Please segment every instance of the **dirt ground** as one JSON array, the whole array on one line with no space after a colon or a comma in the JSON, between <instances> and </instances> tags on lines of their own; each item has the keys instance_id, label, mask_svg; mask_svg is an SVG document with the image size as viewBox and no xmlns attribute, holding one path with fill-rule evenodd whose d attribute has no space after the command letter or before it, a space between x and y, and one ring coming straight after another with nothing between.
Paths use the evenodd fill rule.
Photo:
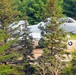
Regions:
<instances>
[{"instance_id":1,"label":"dirt ground","mask_svg":"<svg viewBox=\"0 0 76 75\"><path fill-rule=\"evenodd\" d=\"M75 49L76 49L76 40L69 40L68 39L67 46L67 51L71 51ZM33 53L36 60L39 56L42 56L40 55L44 52L40 49L35 49L34 48ZM38 41L37 40L34 44L34 47L38 45ZM68 44L69 41L71 41L73 43L70 47Z\"/></svg>"}]
</instances>

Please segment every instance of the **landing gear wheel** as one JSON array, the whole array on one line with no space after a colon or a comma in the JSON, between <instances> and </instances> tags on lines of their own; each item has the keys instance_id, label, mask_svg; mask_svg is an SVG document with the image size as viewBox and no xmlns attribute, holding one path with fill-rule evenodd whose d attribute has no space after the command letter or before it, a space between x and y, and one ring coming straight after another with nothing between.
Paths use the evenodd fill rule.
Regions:
<instances>
[{"instance_id":1,"label":"landing gear wheel","mask_svg":"<svg viewBox=\"0 0 76 75\"><path fill-rule=\"evenodd\" d=\"M73 45L72 41L69 41L68 44L70 46L72 46Z\"/></svg>"}]
</instances>

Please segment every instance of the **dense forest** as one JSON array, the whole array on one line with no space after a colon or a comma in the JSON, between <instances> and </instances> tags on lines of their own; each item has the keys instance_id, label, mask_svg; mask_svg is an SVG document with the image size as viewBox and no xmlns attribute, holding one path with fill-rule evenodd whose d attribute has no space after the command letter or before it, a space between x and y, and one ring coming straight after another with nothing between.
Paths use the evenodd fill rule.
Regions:
<instances>
[{"instance_id":1,"label":"dense forest","mask_svg":"<svg viewBox=\"0 0 76 75\"><path fill-rule=\"evenodd\" d=\"M58 27L61 23L58 22L58 19L64 16L68 16L73 18L76 19L76 0L0 0L0 75L76 75L76 55L75 51L71 53L64 51L64 49L67 49L67 44L64 42L67 42L67 38L66 37L67 33L63 30L58 28ZM50 22L46 24L46 28L40 27L40 28L42 32L42 37L44 37L40 39L38 48L41 48L43 52L41 56L37 59L36 60L33 54L34 47L33 40L32 36L30 36L28 35L32 32L29 31L31 30L26 27L29 25L34 25L40 22L45 20L45 19L49 17L51 17L51 22ZM14 31L18 29L17 28L13 29L10 28L10 31L9 28L10 24L14 23L16 21L21 21L19 20L24 20L25 22L24 24L25 28L23 29L23 33L19 34L14 34ZM67 56L71 55L72 57L72 59L68 62L63 62L59 60L65 58L62 55L66 54ZM17 39L20 37L22 37L22 40ZM57 58L58 55L61 58L59 59ZM14 38L13 40L9 38ZM43 33L45 32L46 34ZM9 41L7 40L10 39ZM27 22L28 20L28 24Z\"/></svg>"},{"instance_id":2,"label":"dense forest","mask_svg":"<svg viewBox=\"0 0 76 75\"><path fill-rule=\"evenodd\" d=\"M49 4L49 0L41 0L35 1L37 0L33 0L27 1L29 0L24 0L20 1L16 0L17 2L16 3L18 7L18 9L17 10L21 12L21 15L18 17L21 18L25 15L26 15L26 17L29 22L29 23L33 25L38 23L44 20L45 18L50 17L50 15L52 11L50 11L49 12L48 7L45 7ZM61 12L65 15L69 17L71 17L75 19L76 19L76 14L75 16L76 9L75 8L76 6L75 5L76 1L74 0L66 0L68 1L64 0L57 0L56 3L57 3L59 7L58 11L59 9L60 11Z\"/></svg>"}]
</instances>

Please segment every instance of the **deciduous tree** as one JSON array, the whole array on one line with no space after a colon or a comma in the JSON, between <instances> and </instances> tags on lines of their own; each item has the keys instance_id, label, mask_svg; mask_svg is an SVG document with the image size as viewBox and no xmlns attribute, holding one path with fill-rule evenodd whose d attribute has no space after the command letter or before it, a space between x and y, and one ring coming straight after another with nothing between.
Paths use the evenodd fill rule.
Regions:
<instances>
[{"instance_id":1,"label":"deciduous tree","mask_svg":"<svg viewBox=\"0 0 76 75\"><path fill-rule=\"evenodd\" d=\"M64 10L63 14L65 14L65 15L73 18L76 19L76 13L75 15L76 10L75 6L76 8L76 0L63 0L63 10Z\"/></svg>"}]
</instances>

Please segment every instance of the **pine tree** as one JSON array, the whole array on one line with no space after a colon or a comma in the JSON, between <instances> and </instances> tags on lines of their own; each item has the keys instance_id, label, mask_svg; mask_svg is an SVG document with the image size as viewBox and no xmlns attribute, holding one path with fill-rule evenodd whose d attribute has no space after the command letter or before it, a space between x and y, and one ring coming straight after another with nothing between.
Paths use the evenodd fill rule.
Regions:
<instances>
[{"instance_id":1,"label":"pine tree","mask_svg":"<svg viewBox=\"0 0 76 75\"><path fill-rule=\"evenodd\" d=\"M52 75L59 75L60 72L64 67L65 66L63 62L62 62L56 58L56 55L61 54L61 55L64 54L64 50L66 47L66 40L67 42L66 37L66 33L61 29L59 29L59 25L62 24L58 22L59 17L63 16L62 15L60 8L57 3L57 0L49 0L47 5L47 9L49 13L50 11L50 15L51 19L49 23L46 23L45 27L46 26L44 30L46 31L42 31L45 33L43 37L43 38L45 41L44 42L45 46L43 50L42 60L41 58L42 61L39 62L42 63L38 65L42 66L40 65L44 62L45 69L42 69L41 72L48 70L45 74L42 73L42 75L51 74Z\"/></svg>"},{"instance_id":2,"label":"pine tree","mask_svg":"<svg viewBox=\"0 0 76 75\"><path fill-rule=\"evenodd\" d=\"M31 69L34 68L30 65L30 63L33 63L32 57L33 58L32 50L33 50L33 42L32 42L32 37L29 34L30 33L29 29L27 28L27 25L28 23L25 21L25 23L24 24L20 24L20 26L16 28L18 30L20 29L20 32L19 33L13 34L16 30L15 29L12 29L13 27L12 25L10 29L12 29L13 30L13 32L12 31L10 31L15 39L16 38L15 42L11 46L13 47L10 49L12 54L13 52L14 56L12 59L9 63L11 63L11 62L13 63L16 64L17 67L19 67L18 70L22 71L24 73L27 75L27 74L32 74L30 72L28 72L28 69L31 68ZM22 29L20 29L20 26L23 26L23 28ZM29 68L26 68L26 66L28 66L29 65ZM16 23L18 26L19 24ZM12 48L14 51L12 51ZM22 70L21 67L22 67ZM14 46L16 46L14 47ZM19 23L19 22L18 23ZM17 38L16 38L17 37Z\"/></svg>"},{"instance_id":3,"label":"pine tree","mask_svg":"<svg viewBox=\"0 0 76 75\"><path fill-rule=\"evenodd\" d=\"M32 52L33 48L32 43L32 38L33 37L29 36L29 29L27 27L27 22L25 21L24 25L22 24L17 27L18 28L12 29L12 26L10 25L16 25L20 22L18 20L16 23L16 21L21 14L20 13L22 12L18 11L17 12L17 7L15 3L15 0L0 0L0 6L1 4L0 11L0 16L1 14L0 19L1 23L0 34L1 38L0 36L0 68L1 66L0 73L2 75L11 75L9 74L16 75L24 75L25 73L27 74L30 72L26 71L28 72L25 71L28 70L31 66L31 69L33 68L30 64L30 60L31 61L33 60L29 59L33 57ZM15 33L17 30L20 31L19 33L15 34ZM28 66L27 65L30 65L29 68L28 69L24 67ZM21 31L21 26L24 26L22 30ZM14 38L14 40L10 40L12 39L10 38ZM18 39L21 37L22 37L22 39ZM6 40L10 39L9 41ZM13 23L13 24L10 23L14 22Z\"/></svg>"},{"instance_id":4,"label":"pine tree","mask_svg":"<svg viewBox=\"0 0 76 75\"><path fill-rule=\"evenodd\" d=\"M0 66L1 70L0 68L0 74L3 75L12 74L16 75L17 74L21 72L22 71L19 72L18 68L17 67L19 66L14 66L8 63L11 61L13 60L11 59L15 60L16 55L18 58L19 54L17 55L14 53L17 51L14 51L10 50L10 47L13 42L11 39L8 43L7 40L7 39L11 38L11 34L10 36L7 32L7 29L8 25L17 19L19 14L21 13L15 9L17 9L17 7L18 6L14 5L15 0L10 1L12 0L0 0L0 20L1 24L0 31Z\"/></svg>"},{"instance_id":5,"label":"pine tree","mask_svg":"<svg viewBox=\"0 0 76 75\"><path fill-rule=\"evenodd\" d=\"M7 40L10 36L11 35L8 35L7 31L7 27L12 21L16 20L16 19L20 12L15 10L15 9L18 7L14 6L14 1L4 0L0 0L0 6L1 4L0 11L0 18L1 26L0 30L1 36L2 37L0 41L2 41L1 45L2 45L0 49L2 49L0 51L2 51L7 50L10 46L9 42L6 42Z\"/></svg>"},{"instance_id":6,"label":"pine tree","mask_svg":"<svg viewBox=\"0 0 76 75\"><path fill-rule=\"evenodd\" d=\"M72 61L70 62L71 66L70 70L72 71L70 71L71 75L75 75L76 73L75 69L76 71L76 51L75 51L73 52L72 53Z\"/></svg>"}]
</instances>

